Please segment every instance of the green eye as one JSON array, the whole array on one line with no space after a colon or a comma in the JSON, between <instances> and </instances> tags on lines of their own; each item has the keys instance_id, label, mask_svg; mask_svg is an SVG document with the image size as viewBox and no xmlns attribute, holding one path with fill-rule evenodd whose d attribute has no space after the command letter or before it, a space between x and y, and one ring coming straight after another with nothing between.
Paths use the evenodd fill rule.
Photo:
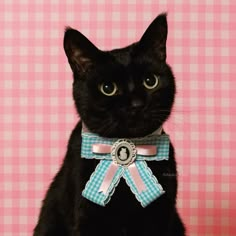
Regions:
<instances>
[{"instance_id":1,"label":"green eye","mask_svg":"<svg viewBox=\"0 0 236 236\"><path fill-rule=\"evenodd\" d=\"M105 95L107 96L111 96L115 95L118 89L116 84L113 82L106 82L102 83L99 87L100 91Z\"/></svg>"},{"instance_id":2,"label":"green eye","mask_svg":"<svg viewBox=\"0 0 236 236\"><path fill-rule=\"evenodd\" d=\"M159 80L160 76L153 75L153 76L148 77L143 80L143 84L145 87L146 88L150 90L154 89L154 88L158 87L159 83Z\"/></svg>"}]
</instances>

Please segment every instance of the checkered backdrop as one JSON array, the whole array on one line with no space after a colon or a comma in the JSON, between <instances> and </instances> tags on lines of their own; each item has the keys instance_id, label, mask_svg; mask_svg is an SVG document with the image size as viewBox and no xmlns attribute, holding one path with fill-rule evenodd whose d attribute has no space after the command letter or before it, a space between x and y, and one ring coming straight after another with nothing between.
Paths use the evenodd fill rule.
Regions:
<instances>
[{"instance_id":1,"label":"checkered backdrop","mask_svg":"<svg viewBox=\"0 0 236 236\"><path fill-rule=\"evenodd\" d=\"M102 49L108 49L124 46L138 40L151 21L161 12L168 12L169 31L168 40L168 61L175 73L178 90L174 112L171 119L164 125L175 145L179 174L179 184L178 203L179 211L188 229L188 235L195 236L203 235L212 236L220 235L229 236L236 235L236 81L236 14L236 0L207 0L203 1L185 0L146 0L140 1L130 0L83 0L79 1L73 0L62 1L50 0L0 0L0 235L8 236L17 235L31 235L37 219L42 200L50 182L62 162L70 133L78 119L74 107L71 94L72 81L71 72L62 48L64 29L67 25L77 28Z\"/></svg>"}]
</instances>

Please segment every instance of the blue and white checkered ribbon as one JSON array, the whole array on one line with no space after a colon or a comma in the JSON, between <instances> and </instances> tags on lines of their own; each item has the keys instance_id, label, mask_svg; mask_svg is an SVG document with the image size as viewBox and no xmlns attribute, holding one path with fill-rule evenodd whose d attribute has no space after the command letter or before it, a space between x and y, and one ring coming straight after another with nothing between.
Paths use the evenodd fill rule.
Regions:
<instances>
[{"instance_id":1,"label":"blue and white checkered ribbon","mask_svg":"<svg viewBox=\"0 0 236 236\"><path fill-rule=\"evenodd\" d=\"M111 197L115 190L115 188L118 184L121 177L123 177L138 201L139 201L144 208L164 193L163 189L149 167L147 165L146 161L157 161L168 160L169 156L169 136L165 134L159 135L153 135L142 138L138 138L130 139L135 146L142 145L154 145L157 147L157 151L155 155L149 156L141 155L137 153L135 161L129 166L119 165L115 164L110 153L100 154L93 152L93 144L101 144L112 145L118 140L113 138L103 138L92 133L87 132L83 132L82 135L81 157L88 159L97 159L101 160L92 174L82 193L84 197L97 204L104 206L109 202ZM113 170L112 178L106 191L102 191L102 186L105 179L111 170ZM142 182L145 187L140 190L137 185L137 182L134 177L131 167L135 167L135 170L138 174Z\"/></svg>"}]
</instances>

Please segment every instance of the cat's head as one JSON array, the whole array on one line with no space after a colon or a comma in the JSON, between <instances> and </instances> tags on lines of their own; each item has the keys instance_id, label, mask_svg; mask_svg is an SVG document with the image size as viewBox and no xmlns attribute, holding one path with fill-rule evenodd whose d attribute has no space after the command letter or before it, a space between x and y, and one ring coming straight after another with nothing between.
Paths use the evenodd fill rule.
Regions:
<instances>
[{"instance_id":1,"label":"cat's head","mask_svg":"<svg viewBox=\"0 0 236 236\"><path fill-rule=\"evenodd\" d=\"M166 14L161 14L150 25L139 41L125 48L117 49L109 51L104 51L100 50L94 45L83 35L79 32L70 28L66 29L64 40L64 48L70 65L72 69L74 78L73 89L73 95L77 110L83 122L90 131L106 137L141 137L150 134L160 127L166 120L169 117L174 100L175 92L175 86L174 77L169 66L166 63L166 43L168 27L167 26Z\"/></svg>"}]
</instances>

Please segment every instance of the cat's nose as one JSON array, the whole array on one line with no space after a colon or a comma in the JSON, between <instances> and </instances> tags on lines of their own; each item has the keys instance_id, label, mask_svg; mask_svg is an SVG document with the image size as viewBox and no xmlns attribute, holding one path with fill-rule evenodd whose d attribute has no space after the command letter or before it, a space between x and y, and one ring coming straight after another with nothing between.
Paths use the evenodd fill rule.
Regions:
<instances>
[{"instance_id":1,"label":"cat's nose","mask_svg":"<svg viewBox=\"0 0 236 236\"><path fill-rule=\"evenodd\" d=\"M144 101L142 99L138 98L133 98L131 101L131 106L134 108L140 108L144 106Z\"/></svg>"}]
</instances>

